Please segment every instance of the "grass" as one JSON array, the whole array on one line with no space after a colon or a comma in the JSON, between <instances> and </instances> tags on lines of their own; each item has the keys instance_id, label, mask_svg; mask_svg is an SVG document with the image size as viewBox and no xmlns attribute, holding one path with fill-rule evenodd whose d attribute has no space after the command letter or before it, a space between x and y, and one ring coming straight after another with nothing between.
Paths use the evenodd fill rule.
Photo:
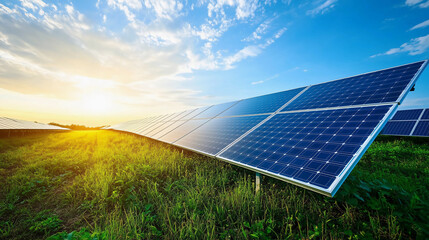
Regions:
<instances>
[{"instance_id":1,"label":"grass","mask_svg":"<svg viewBox=\"0 0 429 240\"><path fill-rule=\"evenodd\" d=\"M381 137L376 140L334 198L329 198L265 176L260 194L254 192L254 173L223 162L130 134L101 131L77 131L62 133L41 134L0 139L0 239L261 239L427 239L429 235L429 142L425 139Z\"/></svg>"}]
</instances>

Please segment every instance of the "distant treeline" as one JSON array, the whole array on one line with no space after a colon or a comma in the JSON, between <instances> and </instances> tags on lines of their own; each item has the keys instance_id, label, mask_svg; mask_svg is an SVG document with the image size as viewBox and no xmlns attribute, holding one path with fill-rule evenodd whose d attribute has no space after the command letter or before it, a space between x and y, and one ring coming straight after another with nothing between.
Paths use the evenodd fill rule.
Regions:
<instances>
[{"instance_id":1,"label":"distant treeline","mask_svg":"<svg viewBox=\"0 0 429 240\"><path fill-rule=\"evenodd\" d=\"M88 127L84 125L75 125L77 124L66 125L55 123L51 122L53 123L49 123L49 125L52 125L60 127L67 128L73 130L97 130L102 128L106 126L92 127Z\"/></svg>"}]
</instances>

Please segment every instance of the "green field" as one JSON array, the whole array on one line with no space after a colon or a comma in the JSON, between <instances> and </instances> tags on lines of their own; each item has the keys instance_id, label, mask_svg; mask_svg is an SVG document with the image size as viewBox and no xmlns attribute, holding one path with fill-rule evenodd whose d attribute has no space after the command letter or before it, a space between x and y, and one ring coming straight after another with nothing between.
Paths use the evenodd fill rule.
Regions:
<instances>
[{"instance_id":1,"label":"green field","mask_svg":"<svg viewBox=\"0 0 429 240\"><path fill-rule=\"evenodd\" d=\"M328 239L429 239L429 142L425 139L380 137L374 142L335 196L331 198L267 177L263 177L262 190L256 195L254 191L255 173L220 161L131 134L99 130L31 135L22 137L0 138L0 239Z\"/></svg>"}]
</instances>

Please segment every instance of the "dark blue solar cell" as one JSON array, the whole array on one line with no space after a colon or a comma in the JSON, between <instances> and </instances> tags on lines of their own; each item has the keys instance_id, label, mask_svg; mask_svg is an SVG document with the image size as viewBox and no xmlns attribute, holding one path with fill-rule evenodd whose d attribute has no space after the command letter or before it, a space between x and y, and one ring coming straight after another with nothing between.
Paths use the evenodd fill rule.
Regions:
<instances>
[{"instance_id":1,"label":"dark blue solar cell","mask_svg":"<svg viewBox=\"0 0 429 240\"><path fill-rule=\"evenodd\" d=\"M289 101L304 89L304 88L295 89L276 93L247 99L244 99L238 102L238 103L221 114L219 116L248 115L253 114L272 113L276 111L286 103Z\"/></svg>"},{"instance_id":2,"label":"dark blue solar cell","mask_svg":"<svg viewBox=\"0 0 429 240\"><path fill-rule=\"evenodd\" d=\"M415 136L429 136L429 121L419 121L412 135Z\"/></svg>"},{"instance_id":3,"label":"dark blue solar cell","mask_svg":"<svg viewBox=\"0 0 429 240\"><path fill-rule=\"evenodd\" d=\"M319 187L328 188L335 178L350 161L383 117L392 106L370 107L316 111L311 111L291 113L283 113L277 114L247 135L224 152L219 155L220 158L228 159L265 170L268 166L272 169L276 169L276 173L286 177L310 183ZM335 126L335 131L313 131L319 129L328 130L331 126ZM355 116L360 116L363 121L355 121ZM342 128L348 130L342 132ZM280 163L280 167L275 166ZM310 136L308 139L303 139Z\"/></svg>"},{"instance_id":4,"label":"dark blue solar cell","mask_svg":"<svg viewBox=\"0 0 429 240\"><path fill-rule=\"evenodd\" d=\"M268 117L268 115L259 115L255 116L240 117L220 118L212 119L208 122L189 134L174 143L174 144L209 154L214 155L259 123Z\"/></svg>"},{"instance_id":5,"label":"dark blue solar cell","mask_svg":"<svg viewBox=\"0 0 429 240\"><path fill-rule=\"evenodd\" d=\"M337 176L343 170L344 166L345 165L340 165L333 163L329 163L324 165L323 169L322 169L319 171L325 174L333 176Z\"/></svg>"},{"instance_id":6,"label":"dark blue solar cell","mask_svg":"<svg viewBox=\"0 0 429 240\"><path fill-rule=\"evenodd\" d=\"M301 181L305 182L309 182L316 174L314 171L300 170L295 176L294 178Z\"/></svg>"},{"instance_id":7,"label":"dark blue solar cell","mask_svg":"<svg viewBox=\"0 0 429 240\"><path fill-rule=\"evenodd\" d=\"M382 134L387 135L399 135L406 136L410 135L412 130L414 127L416 123L416 121L388 121L385 126L382 132Z\"/></svg>"},{"instance_id":8,"label":"dark blue solar cell","mask_svg":"<svg viewBox=\"0 0 429 240\"><path fill-rule=\"evenodd\" d=\"M281 111L289 111L303 109L308 109L355 105L389 102L395 102L406 88L420 68L424 62L423 61L388 69L360 75L352 77L324 83L312 86L301 95Z\"/></svg>"},{"instance_id":9,"label":"dark blue solar cell","mask_svg":"<svg viewBox=\"0 0 429 240\"><path fill-rule=\"evenodd\" d=\"M195 116L193 119L210 118L216 117L217 116L221 113L233 106L239 101L233 101L235 102L231 102L215 105L214 105L210 107L206 110Z\"/></svg>"},{"instance_id":10,"label":"dark blue solar cell","mask_svg":"<svg viewBox=\"0 0 429 240\"><path fill-rule=\"evenodd\" d=\"M405 110L397 111L394 116L391 120L415 120L419 119L420 116L423 110L424 109L414 109L410 110Z\"/></svg>"},{"instance_id":11,"label":"dark blue solar cell","mask_svg":"<svg viewBox=\"0 0 429 240\"><path fill-rule=\"evenodd\" d=\"M425 109L425 111L422 116L421 119L424 119L429 120L429 109Z\"/></svg>"},{"instance_id":12,"label":"dark blue solar cell","mask_svg":"<svg viewBox=\"0 0 429 240\"><path fill-rule=\"evenodd\" d=\"M310 183L311 184L324 188L329 188L329 186L333 183L336 178L335 176L330 176L322 174L317 174L317 176L312 179Z\"/></svg>"}]
</instances>

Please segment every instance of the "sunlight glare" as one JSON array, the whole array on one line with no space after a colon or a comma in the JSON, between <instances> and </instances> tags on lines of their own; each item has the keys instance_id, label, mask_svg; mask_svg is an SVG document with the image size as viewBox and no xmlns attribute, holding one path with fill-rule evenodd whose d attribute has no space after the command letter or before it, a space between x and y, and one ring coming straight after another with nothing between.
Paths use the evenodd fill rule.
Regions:
<instances>
[{"instance_id":1,"label":"sunlight glare","mask_svg":"<svg viewBox=\"0 0 429 240\"><path fill-rule=\"evenodd\" d=\"M111 102L109 97L107 95L99 93L91 93L91 94L84 95L82 99L82 103L84 107L88 112L96 114L107 113L111 106Z\"/></svg>"}]
</instances>

